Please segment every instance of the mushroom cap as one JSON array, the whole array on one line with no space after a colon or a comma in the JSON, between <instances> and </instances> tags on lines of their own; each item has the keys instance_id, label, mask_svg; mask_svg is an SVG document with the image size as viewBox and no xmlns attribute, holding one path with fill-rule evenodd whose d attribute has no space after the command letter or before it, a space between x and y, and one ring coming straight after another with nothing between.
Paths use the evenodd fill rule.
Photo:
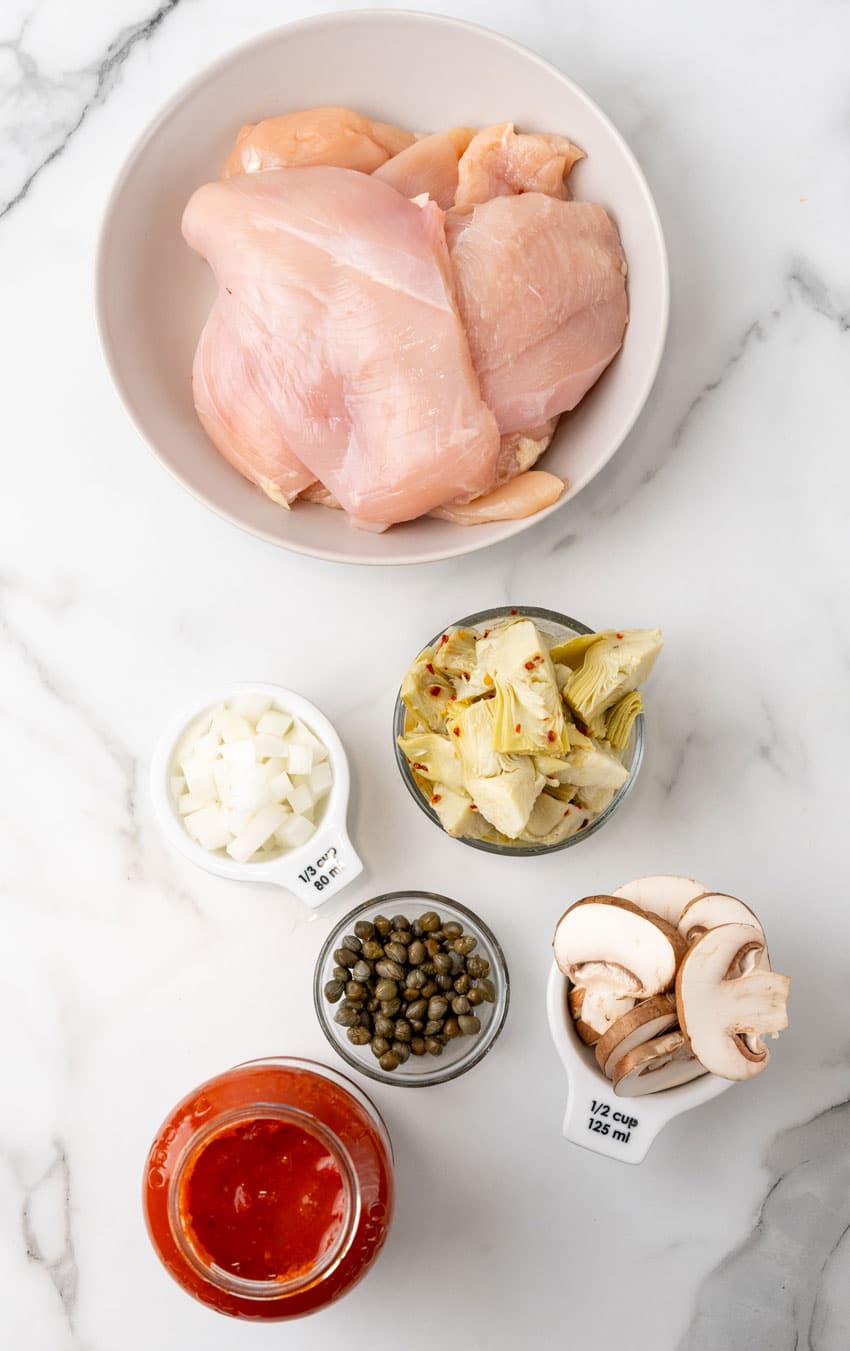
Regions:
<instances>
[{"instance_id":1,"label":"mushroom cap","mask_svg":"<svg viewBox=\"0 0 850 1351\"><path fill-rule=\"evenodd\" d=\"M642 1096L684 1084L706 1073L705 1069L689 1050L681 1033L675 1030L633 1049L620 1060L614 1075L614 1091L617 1096L626 1097Z\"/></svg>"},{"instance_id":2,"label":"mushroom cap","mask_svg":"<svg viewBox=\"0 0 850 1351\"><path fill-rule=\"evenodd\" d=\"M622 1058L634 1048L654 1039L677 1027L676 1003L670 995L660 994L651 997L637 1005L614 1022L596 1044L595 1051L597 1062L608 1078L613 1078L617 1067Z\"/></svg>"},{"instance_id":3,"label":"mushroom cap","mask_svg":"<svg viewBox=\"0 0 850 1351\"><path fill-rule=\"evenodd\" d=\"M674 982L677 968L686 947L676 928L657 916L645 914L638 906L626 900L607 896L591 896L578 901L566 911L557 924L553 942L555 959L560 969L575 985L643 999L670 988Z\"/></svg>"},{"instance_id":4,"label":"mushroom cap","mask_svg":"<svg viewBox=\"0 0 850 1351\"><path fill-rule=\"evenodd\" d=\"M616 995L603 990L592 990L582 987L574 987L569 991L568 1002L578 1035L586 1045L593 1046L615 1021L634 1007L635 1001L634 997Z\"/></svg>"},{"instance_id":5,"label":"mushroom cap","mask_svg":"<svg viewBox=\"0 0 850 1351\"><path fill-rule=\"evenodd\" d=\"M754 912L739 899L728 894L716 893L706 893L691 901L685 906L678 922L678 930L687 943L691 943L704 932L724 924L739 923L749 925L758 930L766 950L766 942L761 924Z\"/></svg>"},{"instance_id":6,"label":"mushroom cap","mask_svg":"<svg viewBox=\"0 0 850 1351\"><path fill-rule=\"evenodd\" d=\"M627 899L646 911L657 915L676 926L684 908L690 901L710 890L694 878L672 875L652 875L632 880L614 892L615 897Z\"/></svg>"},{"instance_id":7,"label":"mushroom cap","mask_svg":"<svg viewBox=\"0 0 850 1351\"><path fill-rule=\"evenodd\" d=\"M681 1030L691 1051L710 1072L732 1080L746 1080L762 1072L769 1061L769 1052L762 1039L763 1034L775 1035L787 1026L786 1005L791 979L757 966L765 949L763 932L751 925L732 922L706 931L687 949L676 978L676 997Z\"/></svg>"}]
</instances>

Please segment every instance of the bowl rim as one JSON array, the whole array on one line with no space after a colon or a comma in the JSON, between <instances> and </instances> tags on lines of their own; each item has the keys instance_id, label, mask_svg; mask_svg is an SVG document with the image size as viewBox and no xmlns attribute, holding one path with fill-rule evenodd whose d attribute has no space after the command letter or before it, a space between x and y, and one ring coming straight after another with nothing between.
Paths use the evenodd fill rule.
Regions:
<instances>
[{"instance_id":1,"label":"bowl rim","mask_svg":"<svg viewBox=\"0 0 850 1351\"><path fill-rule=\"evenodd\" d=\"M102 212L97 239L94 272L94 307L99 341L109 376L125 411L144 444L175 481L197 501L221 519L274 547L327 562L371 566L409 566L440 562L496 546L539 523L575 497L607 466L622 446L643 411L656 380L667 341L670 313L670 275L668 251L658 210L641 166L620 130L580 84L536 52L497 30L455 16L398 8L380 9L372 7L347 11L329 11L272 27L230 48L179 87L134 140L121 165ZM650 226L660 272L660 292L656 304L659 321L644 375L624 414L606 457L576 488L531 517L501 523L499 537L476 544L473 526L465 527L471 538L445 549L411 550L401 557L366 554L356 557L338 548L325 548L287 540L261 525L251 523L219 503L187 479L147 435L118 368L109 331L106 300L108 285L106 259L115 209L142 152L178 108L217 73L272 40L309 29L371 22L377 19L398 22L416 21L469 32L497 42L560 80L593 113L617 147L635 179Z\"/></svg>"},{"instance_id":2,"label":"bowl rim","mask_svg":"<svg viewBox=\"0 0 850 1351\"><path fill-rule=\"evenodd\" d=\"M374 896L360 903L341 917L328 933L316 959L313 978L313 1002L318 1021L326 1040L350 1067L376 1082L398 1087L418 1088L447 1083L461 1077L479 1063L492 1050L504 1027L510 1005L510 975L503 948L487 923L466 905L443 894L417 889L400 889ZM323 975L328 958L340 936L367 912L387 908L410 900L427 902L437 910L448 908L458 913L480 933L498 970L497 994L492 1016L477 1040L471 1044L469 1055L444 1066L425 1070L420 1074L405 1078L398 1078L365 1060L360 1060L334 1033L330 1025L329 1007L323 996ZM435 1057L425 1063L435 1063Z\"/></svg>"},{"instance_id":3,"label":"bowl rim","mask_svg":"<svg viewBox=\"0 0 850 1351\"><path fill-rule=\"evenodd\" d=\"M505 857L525 858L553 854L582 842L602 828L632 790L642 764L645 751L645 716L641 712L636 718L634 732L634 746L628 777L606 808L584 828L554 844L526 844L504 845L494 842L449 835L417 785L398 743L398 737L403 734L406 710L399 687L393 713L393 746L396 763L406 788L428 819L449 839L480 851ZM563 614L540 606L498 606L465 616L438 631L424 646L433 646L442 634L450 629L472 627L488 620L515 615L554 622L581 635L599 631Z\"/></svg>"}]
</instances>

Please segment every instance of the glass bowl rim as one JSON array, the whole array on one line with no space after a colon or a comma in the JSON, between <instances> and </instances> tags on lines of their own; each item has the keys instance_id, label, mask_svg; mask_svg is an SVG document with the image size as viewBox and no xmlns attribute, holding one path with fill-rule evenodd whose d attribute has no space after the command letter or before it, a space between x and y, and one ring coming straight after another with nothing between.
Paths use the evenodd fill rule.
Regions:
<instances>
[{"instance_id":1,"label":"glass bowl rim","mask_svg":"<svg viewBox=\"0 0 850 1351\"><path fill-rule=\"evenodd\" d=\"M634 728L634 745L628 777L606 808L589 825L563 840L552 844L533 844L527 843L504 845L496 842L449 835L416 783L406 759L398 744L398 736L403 735L406 710L399 688L393 712L393 746L396 763L406 788L423 813L448 838L479 851L501 856L525 858L555 853L582 842L594 834L607 822L632 789L642 764L645 747L645 720L643 712L637 715ZM598 631L560 612L537 606L502 606L476 612L463 617L442 628L422 648L433 646L448 629L473 627L490 619L500 619L514 615L551 621L581 636Z\"/></svg>"},{"instance_id":2,"label":"glass bowl rim","mask_svg":"<svg viewBox=\"0 0 850 1351\"><path fill-rule=\"evenodd\" d=\"M393 1086L416 1088L449 1082L460 1077L479 1063L491 1050L503 1030L510 1005L510 980L508 966L502 946L487 923L466 905L443 894L416 889L401 889L374 896L359 904L342 916L325 938L315 964L313 983L313 1002L319 1024L328 1042L349 1066L376 1082ZM427 1057L426 1064L436 1066L413 1076L399 1078L364 1059L359 1059L332 1030L330 1008L323 996L323 976L328 957L342 934L368 912L388 908L408 900L423 901L439 911L447 907L459 914L473 926L488 948L498 975L493 1013L487 1025L471 1044L467 1055L440 1068L436 1057Z\"/></svg>"}]
</instances>

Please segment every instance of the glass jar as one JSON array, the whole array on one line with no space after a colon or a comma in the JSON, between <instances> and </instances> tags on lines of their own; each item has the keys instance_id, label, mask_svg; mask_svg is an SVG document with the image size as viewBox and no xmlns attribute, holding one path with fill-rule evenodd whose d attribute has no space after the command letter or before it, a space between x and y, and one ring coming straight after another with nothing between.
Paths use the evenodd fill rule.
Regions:
<instances>
[{"instance_id":1,"label":"glass jar","mask_svg":"<svg viewBox=\"0 0 850 1351\"><path fill-rule=\"evenodd\" d=\"M364 1275L385 1242L393 1210L392 1149L386 1129L372 1102L349 1079L312 1061L284 1058L248 1062L207 1081L180 1102L164 1122L152 1146L145 1169L143 1203L150 1239L165 1268L188 1293L220 1312L247 1319L284 1319L314 1312L347 1292Z\"/></svg>"}]
</instances>

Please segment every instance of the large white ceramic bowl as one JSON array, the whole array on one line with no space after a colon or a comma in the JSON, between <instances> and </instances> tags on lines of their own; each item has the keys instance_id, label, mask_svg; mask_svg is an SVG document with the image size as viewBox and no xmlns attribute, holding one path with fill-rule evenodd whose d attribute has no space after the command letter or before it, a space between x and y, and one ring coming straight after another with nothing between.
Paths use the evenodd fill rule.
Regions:
<instances>
[{"instance_id":1,"label":"large white ceramic bowl","mask_svg":"<svg viewBox=\"0 0 850 1351\"><path fill-rule=\"evenodd\" d=\"M396 11L362 11L319 16L275 30L240 48L198 76L164 110L132 152L114 190L103 227L97 270L97 304L104 350L118 390L142 435L176 478L214 511L258 536L295 551L337 561L392 564L432 561L474 551L528 528L547 513L525 520L468 527L427 519L398 526L379 536L352 529L342 513L306 503L287 513L241 477L212 447L195 416L190 381L192 355L216 290L209 269L186 246L179 231L183 208L195 187L215 176L239 125L274 114L320 104L345 104L374 117L420 130L512 120L521 128L565 133L587 152L569 178L575 196L604 204L618 224L629 265L630 321L621 353L575 412L563 418L542 466L569 480L568 502L600 471L624 440L646 400L658 368L667 329L669 286L664 242L655 206L638 164L617 130L582 90L539 57L497 34L450 18Z\"/></svg>"}]
</instances>

